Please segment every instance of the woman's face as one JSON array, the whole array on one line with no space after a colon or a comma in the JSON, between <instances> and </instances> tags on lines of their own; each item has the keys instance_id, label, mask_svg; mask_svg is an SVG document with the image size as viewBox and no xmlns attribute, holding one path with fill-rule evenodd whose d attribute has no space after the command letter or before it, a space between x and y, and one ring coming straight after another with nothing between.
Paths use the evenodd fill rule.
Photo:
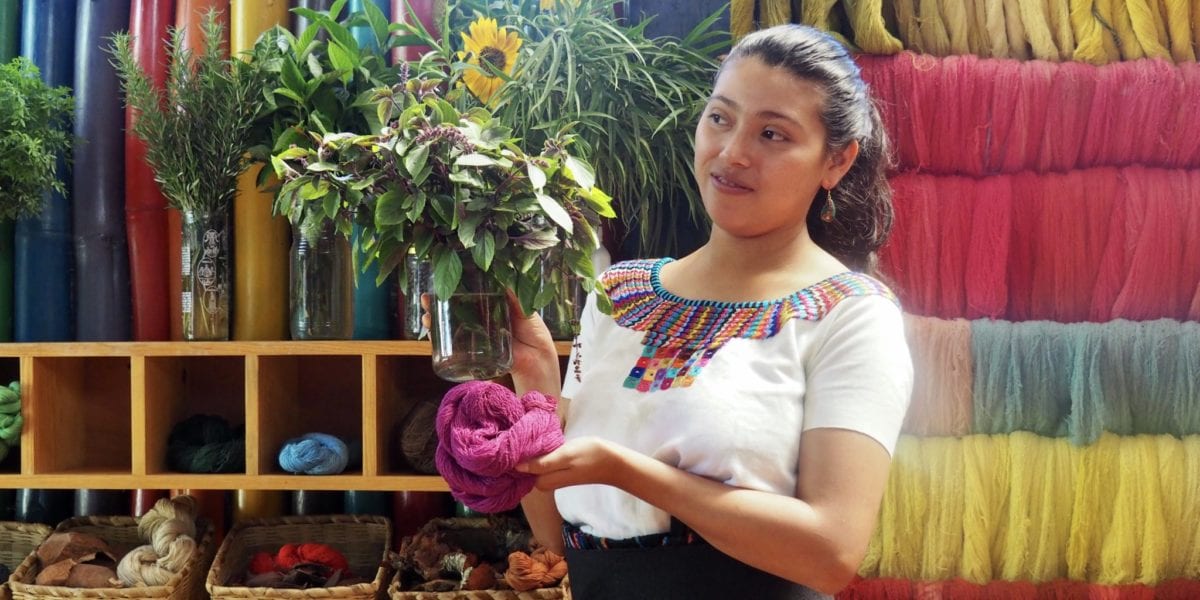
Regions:
<instances>
[{"instance_id":1,"label":"woman's face","mask_svg":"<svg viewBox=\"0 0 1200 600\"><path fill-rule=\"evenodd\" d=\"M756 237L776 232L786 235L797 235L804 229L807 212L819 188L835 184L845 170L836 168L842 153L831 157L826 151L826 133L819 116L824 94L815 83L796 77L783 68L768 66L756 57L743 57L724 67L696 130L694 167L703 202L714 226L736 237Z\"/></svg>"}]
</instances>

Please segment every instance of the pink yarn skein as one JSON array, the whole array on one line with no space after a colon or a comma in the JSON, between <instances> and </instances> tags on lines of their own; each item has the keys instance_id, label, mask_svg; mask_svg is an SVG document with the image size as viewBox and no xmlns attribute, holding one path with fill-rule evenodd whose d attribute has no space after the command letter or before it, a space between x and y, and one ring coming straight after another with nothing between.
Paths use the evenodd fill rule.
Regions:
<instances>
[{"instance_id":1,"label":"pink yarn skein","mask_svg":"<svg viewBox=\"0 0 1200 600\"><path fill-rule=\"evenodd\" d=\"M502 512L516 507L522 497L534 487L535 476L513 470L518 463L550 452L565 443L556 411L556 400L533 390L519 398L505 386L485 381L473 381L456 385L446 393L437 412L436 427L439 442L435 458L438 471L447 481L454 498L476 511L487 513Z\"/></svg>"}]
</instances>

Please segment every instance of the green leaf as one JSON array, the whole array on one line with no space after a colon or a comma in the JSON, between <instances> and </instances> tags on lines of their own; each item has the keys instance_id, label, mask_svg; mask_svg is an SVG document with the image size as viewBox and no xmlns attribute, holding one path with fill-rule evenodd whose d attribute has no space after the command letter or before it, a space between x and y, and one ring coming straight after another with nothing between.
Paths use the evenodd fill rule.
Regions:
<instances>
[{"instance_id":1,"label":"green leaf","mask_svg":"<svg viewBox=\"0 0 1200 600\"><path fill-rule=\"evenodd\" d=\"M593 187L586 191L584 196L588 203L596 212L600 217L613 218L617 216L612 207L612 198L598 187Z\"/></svg>"},{"instance_id":2,"label":"green leaf","mask_svg":"<svg viewBox=\"0 0 1200 600\"><path fill-rule=\"evenodd\" d=\"M304 78L295 61L289 56L285 56L282 60L280 76L286 88L295 93L301 99L306 92L306 84Z\"/></svg>"},{"instance_id":3,"label":"green leaf","mask_svg":"<svg viewBox=\"0 0 1200 600\"><path fill-rule=\"evenodd\" d=\"M384 228L397 225L405 222L404 199L402 193L397 189L393 188L383 193L377 198L375 208L375 224L376 228Z\"/></svg>"},{"instance_id":4,"label":"green leaf","mask_svg":"<svg viewBox=\"0 0 1200 600\"><path fill-rule=\"evenodd\" d=\"M340 78L342 82L348 84L353 76L353 71L357 66L357 62L352 54L346 49L336 42L332 42L327 45L330 60L333 67L340 72Z\"/></svg>"},{"instance_id":5,"label":"green leaf","mask_svg":"<svg viewBox=\"0 0 1200 600\"><path fill-rule=\"evenodd\" d=\"M329 191L330 187L328 182L324 180L316 180L315 182L309 181L299 188L300 197L306 200L311 200L324 197Z\"/></svg>"},{"instance_id":6,"label":"green leaf","mask_svg":"<svg viewBox=\"0 0 1200 600\"><path fill-rule=\"evenodd\" d=\"M439 246L434 249L433 263L434 269L434 290L437 298L444 300L450 298L457 289L462 275L463 266L457 252Z\"/></svg>"},{"instance_id":7,"label":"green leaf","mask_svg":"<svg viewBox=\"0 0 1200 600\"><path fill-rule=\"evenodd\" d=\"M539 167L531 162L526 162L526 168L531 184L536 191L541 192L545 187L547 179L544 171Z\"/></svg>"},{"instance_id":8,"label":"green leaf","mask_svg":"<svg viewBox=\"0 0 1200 600\"><path fill-rule=\"evenodd\" d=\"M410 176L414 176L425 167L429 153L429 146L426 144L422 144L411 149L404 157L404 165L406 170Z\"/></svg>"},{"instance_id":9,"label":"green leaf","mask_svg":"<svg viewBox=\"0 0 1200 600\"><path fill-rule=\"evenodd\" d=\"M304 98L289 88L281 87L273 90L274 94L286 97L298 103L304 104Z\"/></svg>"},{"instance_id":10,"label":"green leaf","mask_svg":"<svg viewBox=\"0 0 1200 600\"><path fill-rule=\"evenodd\" d=\"M581 187L585 190L591 190L595 185L595 173L591 166L587 163L573 156L567 155L565 163L565 173Z\"/></svg>"},{"instance_id":11,"label":"green leaf","mask_svg":"<svg viewBox=\"0 0 1200 600\"><path fill-rule=\"evenodd\" d=\"M339 205L340 197L336 190L332 190L326 195L323 202L323 208L325 217L332 220L337 217Z\"/></svg>"},{"instance_id":12,"label":"green leaf","mask_svg":"<svg viewBox=\"0 0 1200 600\"><path fill-rule=\"evenodd\" d=\"M476 230L483 218L480 214L467 216L462 222L457 229L457 233L460 241L464 248L469 249L473 247L476 242L475 238Z\"/></svg>"},{"instance_id":13,"label":"green leaf","mask_svg":"<svg viewBox=\"0 0 1200 600\"><path fill-rule=\"evenodd\" d=\"M497 164L496 160L486 155L478 153L472 153L459 156L455 161L456 166L463 166L480 167L493 166Z\"/></svg>"},{"instance_id":14,"label":"green leaf","mask_svg":"<svg viewBox=\"0 0 1200 600\"><path fill-rule=\"evenodd\" d=\"M488 271L495 256L496 248L495 238L492 232L484 230L479 236L471 250L473 259L476 265L483 271Z\"/></svg>"},{"instance_id":15,"label":"green leaf","mask_svg":"<svg viewBox=\"0 0 1200 600\"><path fill-rule=\"evenodd\" d=\"M570 216L564 208L553 198L539 191L536 195L538 203L546 215L569 234L573 231L573 225Z\"/></svg>"}]
</instances>

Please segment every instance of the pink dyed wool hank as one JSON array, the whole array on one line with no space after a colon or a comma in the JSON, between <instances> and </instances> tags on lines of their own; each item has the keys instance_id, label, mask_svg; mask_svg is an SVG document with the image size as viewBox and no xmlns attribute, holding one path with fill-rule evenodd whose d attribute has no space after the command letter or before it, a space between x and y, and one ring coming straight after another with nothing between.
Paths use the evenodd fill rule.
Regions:
<instances>
[{"instance_id":1,"label":"pink dyed wool hank","mask_svg":"<svg viewBox=\"0 0 1200 600\"><path fill-rule=\"evenodd\" d=\"M449 484L453 497L474 510L485 513L502 512L516 507L523 496L533 489L535 476L514 471L515 466L521 462L550 452L563 444L564 439L556 411L556 400L533 390L519 398L505 386L485 381L472 381L455 386L446 393L439 408L436 421L438 444L435 457L437 469Z\"/></svg>"}]
</instances>

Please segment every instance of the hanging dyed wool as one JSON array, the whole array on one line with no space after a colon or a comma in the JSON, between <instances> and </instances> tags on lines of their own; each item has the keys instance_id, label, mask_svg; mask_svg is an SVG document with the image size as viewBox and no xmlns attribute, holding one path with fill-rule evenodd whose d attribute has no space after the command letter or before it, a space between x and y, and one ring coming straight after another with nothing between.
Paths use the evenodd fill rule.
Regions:
<instances>
[{"instance_id":1,"label":"hanging dyed wool","mask_svg":"<svg viewBox=\"0 0 1200 600\"><path fill-rule=\"evenodd\" d=\"M1035 168L1038 172L1057 171L1069 171L1081 166L1080 155L1096 88L1097 69L1075 62L1065 62L1054 68L1049 93L1050 101L1046 108L1046 123L1054 125L1043 128L1039 152Z\"/></svg>"},{"instance_id":2,"label":"hanging dyed wool","mask_svg":"<svg viewBox=\"0 0 1200 600\"><path fill-rule=\"evenodd\" d=\"M1197 282L1180 280L1185 235L1182 226L1187 223L1186 216L1192 199L1188 191L1188 178L1183 172L1132 167L1120 171L1128 186L1126 219L1128 268L1126 279L1112 307L1111 317L1138 320L1161 318L1184 318L1186 310L1179 305L1180 289L1193 289Z\"/></svg>"},{"instance_id":3,"label":"hanging dyed wool","mask_svg":"<svg viewBox=\"0 0 1200 600\"><path fill-rule=\"evenodd\" d=\"M1101 17L1103 21L1111 24L1115 31L1123 60L1135 60L1144 58L1148 55L1143 48L1140 39L1135 33L1129 10L1127 6L1127 0L1101 0L1105 6L1100 9Z\"/></svg>"},{"instance_id":4,"label":"hanging dyed wool","mask_svg":"<svg viewBox=\"0 0 1200 600\"><path fill-rule=\"evenodd\" d=\"M894 0L892 5L896 20L899 38L905 48L919 52L923 52L921 44L921 35L919 27L919 22L916 16L916 0Z\"/></svg>"},{"instance_id":5,"label":"hanging dyed wool","mask_svg":"<svg viewBox=\"0 0 1200 600\"><path fill-rule=\"evenodd\" d=\"M1126 72L1121 105L1122 115L1117 127L1110 129L1112 137L1108 141L1112 154L1108 164L1123 165L1139 163L1152 165L1168 153L1162 134L1179 102L1178 94L1181 90L1179 72L1172 64L1162 60L1145 60L1121 65L1119 70Z\"/></svg>"},{"instance_id":6,"label":"hanging dyed wool","mask_svg":"<svg viewBox=\"0 0 1200 600\"><path fill-rule=\"evenodd\" d=\"M964 463L960 440L950 437L932 437L921 440L921 468L927 476L925 491L927 497L925 504L927 512L920 529L913 532L919 538L921 564L919 572L912 574L911 578L926 581L936 581L954 577L960 573L963 548L964 508Z\"/></svg>"},{"instance_id":7,"label":"hanging dyed wool","mask_svg":"<svg viewBox=\"0 0 1200 600\"><path fill-rule=\"evenodd\" d=\"M1026 37L1031 47L1033 58L1037 60L1056 62L1062 60L1064 55L1055 44L1055 40L1052 32L1045 0L1019 0L1020 18Z\"/></svg>"},{"instance_id":8,"label":"hanging dyed wool","mask_svg":"<svg viewBox=\"0 0 1200 600\"><path fill-rule=\"evenodd\" d=\"M1046 0L1046 7L1051 35L1058 50L1061 61L1069 61L1074 54L1076 44L1075 35L1071 24L1068 0Z\"/></svg>"},{"instance_id":9,"label":"hanging dyed wool","mask_svg":"<svg viewBox=\"0 0 1200 600\"><path fill-rule=\"evenodd\" d=\"M1010 50L1008 57L1023 61L1031 58L1030 46L1028 42L1026 32L1022 22L1021 11L1021 2L1026 0L1003 0L1005 23L1005 28Z\"/></svg>"},{"instance_id":10,"label":"hanging dyed wool","mask_svg":"<svg viewBox=\"0 0 1200 600\"><path fill-rule=\"evenodd\" d=\"M914 367L914 381L912 398L903 428L904 433L920 436L959 436L971 433L972 395L972 372L970 330L970 322L963 319L946 320L908 315L905 320L906 332Z\"/></svg>"},{"instance_id":11,"label":"hanging dyed wool","mask_svg":"<svg viewBox=\"0 0 1200 600\"><path fill-rule=\"evenodd\" d=\"M1115 188L1116 171L1111 169L1070 170L1065 174L1048 174L1041 176L1044 192L1037 206L1041 214L1032 231L1015 231L1014 237L1030 236L1035 260L1030 287L1032 294L1029 313L1033 318L1067 322L1087 321L1098 267L1103 256L1110 228L1113 197L1110 191Z\"/></svg>"},{"instance_id":12,"label":"hanging dyed wool","mask_svg":"<svg viewBox=\"0 0 1200 600\"><path fill-rule=\"evenodd\" d=\"M938 230L940 214L936 199L935 177L924 175L901 175L890 180L894 196L895 226L887 244L880 251L881 270L887 275L907 312L930 316L942 316L936 314L937 298L937 254L940 243Z\"/></svg>"},{"instance_id":13,"label":"hanging dyed wool","mask_svg":"<svg viewBox=\"0 0 1200 600\"><path fill-rule=\"evenodd\" d=\"M1076 44L1070 60L1097 65L1103 65L1120 59L1119 55L1107 29L1103 28L1097 18L1095 11L1096 0L1070 0L1069 16Z\"/></svg>"},{"instance_id":14,"label":"hanging dyed wool","mask_svg":"<svg viewBox=\"0 0 1200 600\"><path fill-rule=\"evenodd\" d=\"M1014 323L981 320L972 322L971 334L974 380L973 407L973 431L979 433L1004 433L1025 431L1053 437L1065 435L1066 417L1070 408L1069 380L1062 376L1061 367L1067 347L1061 328L1047 322Z\"/></svg>"},{"instance_id":15,"label":"hanging dyed wool","mask_svg":"<svg viewBox=\"0 0 1200 600\"><path fill-rule=\"evenodd\" d=\"M1163 11L1162 16L1166 26L1171 56L1175 62L1194 62L1197 58L1192 46L1193 41L1189 6L1186 0L1167 0L1160 7Z\"/></svg>"},{"instance_id":16,"label":"hanging dyed wool","mask_svg":"<svg viewBox=\"0 0 1200 600\"><path fill-rule=\"evenodd\" d=\"M1194 169L1200 166L1200 119L1195 118L1200 112L1200 65L1191 64L1179 67L1179 75L1183 85L1178 97L1179 103L1174 110L1175 120L1169 123L1168 131L1163 132L1167 140L1167 154L1162 162L1163 166ZM1200 10L1200 0L1197 6Z\"/></svg>"},{"instance_id":17,"label":"hanging dyed wool","mask_svg":"<svg viewBox=\"0 0 1200 600\"><path fill-rule=\"evenodd\" d=\"M759 0L760 26L764 28L790 23L792 21L791 0ZM830 29L827 19L824 23L815 25L821 29L826 30Z\"/></svg>"},{"instance_id":18,"label":"hanging dyed wool","mask_svg":"<svg viewBox=\"0 0 1200 600\"><path fill-rule=\"evenodd\" d=\"M880 553L877 572L870 575L917 579L923 559L923 534L928 516L929 488L933 476L923 458L923 440L907 436L901 436L898 442L881 508L880 521L875 534L880 537Z\"/></svg>"},{"instance_id":19,"label":"hanging dyed wool","mask_svg":"<svg viewBox=\"0 0 1200 600\"><path fill-rule=\"evenodd\" d=\"M1026 171L1010 176L1013 197L1021 200L1011 203L1013 231L1008 259L1009 302L1007 316L1009 320L1022 321L1034 319L1032 308L1034 291L1032 287L1034 269L1040 258L1036 246L1036 234L1042 215L1040 208L1047 202L1047 191L1041 175Z\"/></svg>"},{"instance_id":20,"label":"hanging dyed wool","mask_svg":"<svg viewBox=\"0 0 1200 600\"><path fill-rule=\"evenodd\" d=\"M973 193L975 204L967 259L965 264L966 298L966 317L971 319L984 318L1002 318L1007 310L1008 298L1007 264L1013 230L1011 224L1013 199L1010 177L989 177L977 181Z\"/></svg>"},{"instance_id":21,"label":"hanging dyed wool","mask_svg":"<svg viewBox=\"0 0 1200 600\"><path fill-rule=\"evenodd\" d=\"M1140 436L1133 438L1124 438L1119 447L1116 479L1107 493L1113 504L1113 520L1101 550L1100 572L1096 582L1107 584L1143 583L1151 585L1173 574L1165 572L1167 560L1167 527L1162 513L1161 472L1157 454L1157 442L1152 436Z\"/></svg>"},{"instance_id":22,"label":"hanging dyed wool","mask_svg":"<svg viewBox=\"0 0 1200 600\"><path fill-rule=\"evenodd\" d=\"M996 58L1008 58L1011 53L1009 46L1008 37L1005 25L1004 6L1003 2L992 0L975 0L977 18L982 17L981 29L988 48L988 56Z\"/></svg>"},{"instance_id":23,"label":"hanging dyed wool","mask_svg":"<svg viewBox=\"0 0 1200 600\"><path fill-rule=\"evenodd\" d=\"M961 439L964 461L964 486L963 551L960 576L971 582L982 583L995 579L1003 551L1002 536L1006 521L1005 509L1012 471L1007 436L972 435Z\"/></svg>"},{"instance_id":24,"label":"hanging dyed wool","mask_svg":"<svg viewBox=\"0 0 1200 600\"><path fill-rule=\"evenodd\" d=\"M937 191L937 209L941 212L938 257L938 297L936 314L944 318L960 317L966 314L966 298L965 264L968 257L971 241L973 211L975 200L972 194L975 182L967 178L951 176L934 177Z\"/></svg>"},{"instance_id":25,"label":"hanging dyed wool","mask_svg":"<svg viewBox=\"0 0 1200 600\"><path fill-rule=\"evenodd\" d=\"M732 0L730 8L730 32L735 42L754 30L754 20L755 0Z\"/></svg>"},{"instance_id":26,"label":"hanging dyed wool","mask_svg":"<svg viewBox=\"0 0 1200 600\"><path fill-rule=\"evenodd\" d=\"M1008 437L1010 472L1006 515L1001 524L999 542L1004 549L997 567L996 578L1011 581L1048 581L1062 576L1066 569L1066 548L1070 533L1069 525L1072 512L1075 472L1073 458L1078 450L1066 444L1026 433L1014 433Z\"/></svg>"},{"instance_id":27,"label":"hanging dyed wool","mask_svg":"<svg viewBox=\"0 0 1200 600\"><path fill-rule=\"evenodd\" d=\"M886 29L882 10L882 0L858 0L842 4L847 11L856 44L862 52L870 54L895 54L903 49L901 42Z\"/></svg>"},{"instance_id":28,"label":"hanging dyed wool","mask_svg":"<svg viewBox=\"0 0 1200 600\"><path fill-rule=\"evenodd\" d=\"M937 117L928 124L930 139L937 140L953 139L955 143L937 143L930 146L929 162L938 172L951 173L981 173L985 171L983 149L992 133L991 120L991 99L993 82L989 78L981 77L979 71L989 67L983 63L989 63L972 56L949 56L940 61L940 75L936 92Z\"/></svg>"},{"instance_id":29,"label":"hanging dyed wool","mask_svg":"<svg viewBox=\"0 0 1200 600\"><path fill-rule=\"evenodd\" d=\"M969 32L972 24L968 18L968 13L962 0L940 0L939 5L942 25L945 29L948 41L948 55L969 55L972 50L969 43Z\"/></svg>"},{"instance_id":30,"label":"hanging dyed wool","mask_svg":"<svg viewBox=\"0 0 1200 600\"><path fill-rule=\"evenodd\" d=\"M985 157L985 168L988 173L1005 172L1005 156L1009 153L1008 148L1010 141L1025 124L1019 120L1016 108L1022 80L1022 63L1009 60L986 61L991 68L992 92L991 104L992 134L988 139L988 144L982 151ZM994 107L1004 107L995 111Z\"/></svg>"},{"instance_id":31,"label":"hanging dyed wool","mask_svg":"<svg viewBox=\"0 0 1200 600\"><path fill-rule=\"evenodd\" d=\"M1193 280L1197 282L1195 289L1189 289L1186 284L1180 286L1180 305L1186 313L1185 318L1189 320L1200 320L1200 237L1193 233L1185 236L1186 249L1182 261L1180 276L1184 281ZM1189 232L1200 232L1200 202L1188 202L1190 209L1184 231ZM1192 194L1200 194L1200 170L1192 170L1187 172L1188 186Z\"/></svg>"},{"instance_id":32,"label":"hanging dyed wool","mask_svg":"<svg viewBox=\"0 0 1200 600\"><path fill-rule=\"evenodd\" d=\"M942 18L940 2L945 0L920 0L917 6L917 15L920 22L920 29L922 40L921 47L923 52L938 56L946 56L951 54L949 34Z\"/></svg>"},{"instance_id":33,"label":"hanging dyed wool","mask_svg":"<svg viewBox=\"0 0 1200 600\"><path fill-rule=\"evenodd\" d=\"M1129 234L1126 226L1127 204L1127 179L1118 172L1112 182L1114 187L1105 194L1112 199L1110 215L1110 224L1106 244L1097 269L1096 282L1092 292L1091 308L1089 312L1089 321L1107 321L1112 319L1112 308L1124 284L1128 270L1127 249Z\"/></svg>"},{"instance_id":34,"label":"hanging dyed wool","mask_svg":"<svg viewBox=\"0 0 1200 600\"><path fill-rule=\"evenodd\" d=\"M1157 12L1158 0L1125 0L1125 7L1130 18L1132 31L1148 58L1170 59L1170 54L1167 48L1166 31Z\"/></svg>"},{"instance_id":35,"label":"hanging dyed wool","mask_svg":"<svg viewBox=\"0 0 1200 600\"><path fill-rule=\"evenodd\" d=\"M990 43L986 37L985 14L974 0L967 0L964 4L968 26L968 46L971 54L980 57L990 57Z\"/></svg>"},{"instance_id":36,"label":"hanging dyed wool","mask_svg":"<svg viewBox=\"0 0 1200 600\"><path fill-rule=\"evenodd\" d=\"M800 12L798 16L799 22L805 24L827 31L831 29L830 13L838 0L808 0L800 3Z\"/></svg>"}]
</instances>

